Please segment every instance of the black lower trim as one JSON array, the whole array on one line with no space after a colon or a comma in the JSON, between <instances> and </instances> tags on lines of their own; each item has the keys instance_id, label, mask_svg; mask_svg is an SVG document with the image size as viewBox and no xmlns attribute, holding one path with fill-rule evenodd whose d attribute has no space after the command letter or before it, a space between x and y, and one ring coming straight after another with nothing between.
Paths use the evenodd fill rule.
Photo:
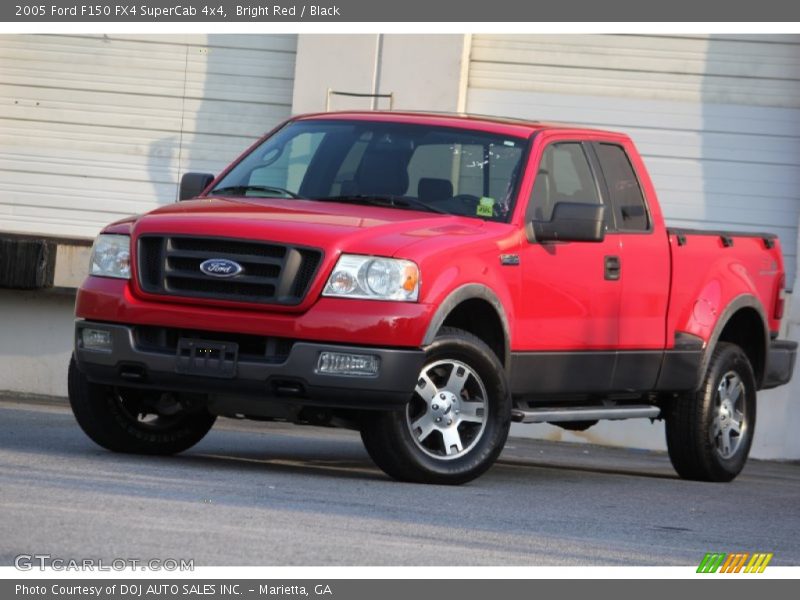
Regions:
<instances>
[{"instance_id":1,"label":"black lower trim","mask_svg":"<svg viewBox=\"0 0 800 600\"><path fill-rule=\"evenodd\" d=\"M511 353L511 391L516 397L551 395L582 394L615 394L633 392L684 392L698 389L704 372L704 360L708 353L700 338L693 339L685 337L679 347L662 351L624 351L544 352ZM769 348L763 382L759 389L770 389L787 383L791 380L798 346L795 341L773 340Z\"/></svg>"},{"instance_id":2,"label":"black lower trim","mask_svg":"<svg viewBox=\"0 0 800 600\"><path fill-rule=\"evenodd\" d=\"M795 341L781 340L772 341L768 350L764 379L762 385L762 389L770 389L788 383L792 378L798 345Z\"/></svg>"},{"instance_id":3,"label":"black lower trim","mask_svg":"<svg viewBox=\"0 0 800 600\"><path fill-rule=\"evenodd\" d=\"M616 357L616 352L521 352L511 354L510 384L512 395L518 396L535 395L606 392L610 391Z\"/></svg>"},{"instance_id":4,"label":"black lower trim","mask_svg":"<svg viewBox=\"0 0 800 600\"><path fill-rule=\"evenodd\" d=\"M664 354L664 351L596 351L566 352L535 352L511 353L511 387L513 395L574 394L603 394L613 392L625 392L648 391L654 389Z\"/></svg>"},{"instance_id":5,"label":"black lower trim","mask_svg":"<svg viewBox=\"0 0 800 600\"><path fill-rule=\"evenodd\" d=\"M664 351L643 351L639 352L618 352L613 385L615 391L645 391L653 389L657 380L664 355Z\"/></svg>"},{"instance_id":6,"label":"black lower trim","mask_svg":"<svg viewBox=\"0 0 800 600\"><path fill-rule=\"evenodd\" d=\"M684 391L695 389L703 356L702 349L698 347L689 349L629 351L540 352L512 353L511 385L512 393L517 396L567 394L602 394L659 391Z\"/></svg>"},{"instance_id":7,"label":"black lower trim","mask_svg":"<svg viewBox=\"0 0 800 600\"><path fill-rule=\"evenodd\" d=\"M702 347L689 349L673 349L663 352L663 360L656 385L654 391L667 392L678 392L689 391L697 389L700 379L700 370L703 359L703 351Z\"/></svg>"},{"instance_id":8,"label":"black lower trim","mask_svg":"<svg viewBox=\"0 0 800 600\"><path fill-rule=\"evenodd\" d=\"M177 355L146 351L137 347L132 326L76 321L75 357L78 367L94 383L182 392L241 394L265 399L278 399L304 405L338 408L391 409L405 406L412 394L425 357L423 350L376 348L296 341L284 362L277 364L268 361L238 360L235 375L230 378L206 377L179 373ZM318 357L323 350L377 355L380 361L380 371L377 377L358 377L336 376L315 373ZM110 353L87 350L80 345L80 330L86 327L101 328L111 333L113 349Z\"/></svg>"}]
</instances>

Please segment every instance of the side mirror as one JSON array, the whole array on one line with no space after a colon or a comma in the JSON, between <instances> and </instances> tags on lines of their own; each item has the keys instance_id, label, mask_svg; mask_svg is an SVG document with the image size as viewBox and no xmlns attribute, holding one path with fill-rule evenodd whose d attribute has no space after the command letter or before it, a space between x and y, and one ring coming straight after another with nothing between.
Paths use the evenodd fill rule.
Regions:
<instances>
[{"instance_id":1,"label":"side mirror","mask_svg":"<svg viewBox=\"0 0 800 600\"><path fill-rule=\"evenodd\" d=\"M215 178L215 175L204 173L190 173L182 175L179 191L179 201L195 198L201 194Z\"/></svg>"},{"instance_id":2,"label":"side mirror","mask_svg":"<svg viewBox=\"0 0 800 600\"><path fill-rule=\"evenodd\" d=\"M526 236L530 242L569 241L600 242L604 240L605 230L605 221L604 217L605 209L604 205L565 202L559 202L554 205L551 221L531 221L526 228Z\"/></svg>"}]
</instances>

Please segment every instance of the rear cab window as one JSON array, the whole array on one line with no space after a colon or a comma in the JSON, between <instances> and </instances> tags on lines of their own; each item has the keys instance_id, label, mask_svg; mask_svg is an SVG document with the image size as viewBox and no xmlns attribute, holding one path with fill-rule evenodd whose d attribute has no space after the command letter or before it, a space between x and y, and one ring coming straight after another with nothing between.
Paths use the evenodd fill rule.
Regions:
<instances>
[{"instance_id":1,"label":"rear cab window","mask_svg":"<svg viewBox=\"0 0 800 600\"><path fill-rule=\"evenodd\" d=\"M610 203L615 213L618 231L627 232L645 232L651 229L651 221L639 182L629 158L623 147L612 143L596 143L594 147L607 189Z\"/></svg>"}]
</instances>

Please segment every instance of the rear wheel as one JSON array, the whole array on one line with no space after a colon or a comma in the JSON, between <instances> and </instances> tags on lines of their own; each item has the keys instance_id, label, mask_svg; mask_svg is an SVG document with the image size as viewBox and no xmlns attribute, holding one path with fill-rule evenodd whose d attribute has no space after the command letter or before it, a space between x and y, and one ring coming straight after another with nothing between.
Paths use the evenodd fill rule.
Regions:
<instances>
[{"instance_id":1,"label":"rear wheel","mask_svg":"<svg viewBox=\"0 0 800 600\"><path fill-rule=\"evenodd\" d=\"M751 447L756 415L756 384L752 368L746 355L740 347L730 343L720 342L713 352L702 386L698 392L681 395L667 411L666 428L667 445L673 466L682 478L703 481L725 482L733 480L744 467Z\"/></svg>"},{"instance_id":2,"label":"rear wheel","mask_svg":"<svg viewBox=\"0 0 800 600\"><path fill-rule=\"evenodd\" d=\"M213 426L216 417L207 412L201 398L194 396L92 384L78 368L73 357L69 367L69 398L72 409L78 423L87 436L100 446L116 452L165 455L181 452L193 446L201 440Z\"/></svg>"},{"instance_id":3,"label":"rear wheel","mask_svg":"<svg viewBox=\"0 0 800 600\"><path fill-rule=\"evenodd\" d=\"M460 484L478 477L492 465L504 446L509 431L511 403L503 368L495 354L476 336L455 328L444 328L428 350L425 363L418 377L414 395L402 411L371 414L362 425L362 436L366 449L377 465L392 477L405 481L445 484Z\"/></svg>"}]
</instances>

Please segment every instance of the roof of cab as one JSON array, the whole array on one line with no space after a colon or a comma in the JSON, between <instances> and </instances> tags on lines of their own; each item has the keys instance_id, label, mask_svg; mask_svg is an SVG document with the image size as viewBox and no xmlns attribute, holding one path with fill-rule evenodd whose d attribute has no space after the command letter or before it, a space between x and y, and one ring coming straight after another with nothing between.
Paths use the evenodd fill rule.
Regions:
<instances>
[{"instance_id":1,"label":"roof of cab","mask_svg":"<svg viewBox=\"0 0 800 600\"><path fill-rule=\"evenodd\" d=\"M293 118L297 120L326 120L331 119L377 121L457 127L461 127L521 137L528 137L534 133L547 129L571 130L600 133L616 136L620 135L619 133L563 123L545 122L507 117L461 113L403 111L336 111L332 112L304 114Z\"/></svg>"}]
</instances>

